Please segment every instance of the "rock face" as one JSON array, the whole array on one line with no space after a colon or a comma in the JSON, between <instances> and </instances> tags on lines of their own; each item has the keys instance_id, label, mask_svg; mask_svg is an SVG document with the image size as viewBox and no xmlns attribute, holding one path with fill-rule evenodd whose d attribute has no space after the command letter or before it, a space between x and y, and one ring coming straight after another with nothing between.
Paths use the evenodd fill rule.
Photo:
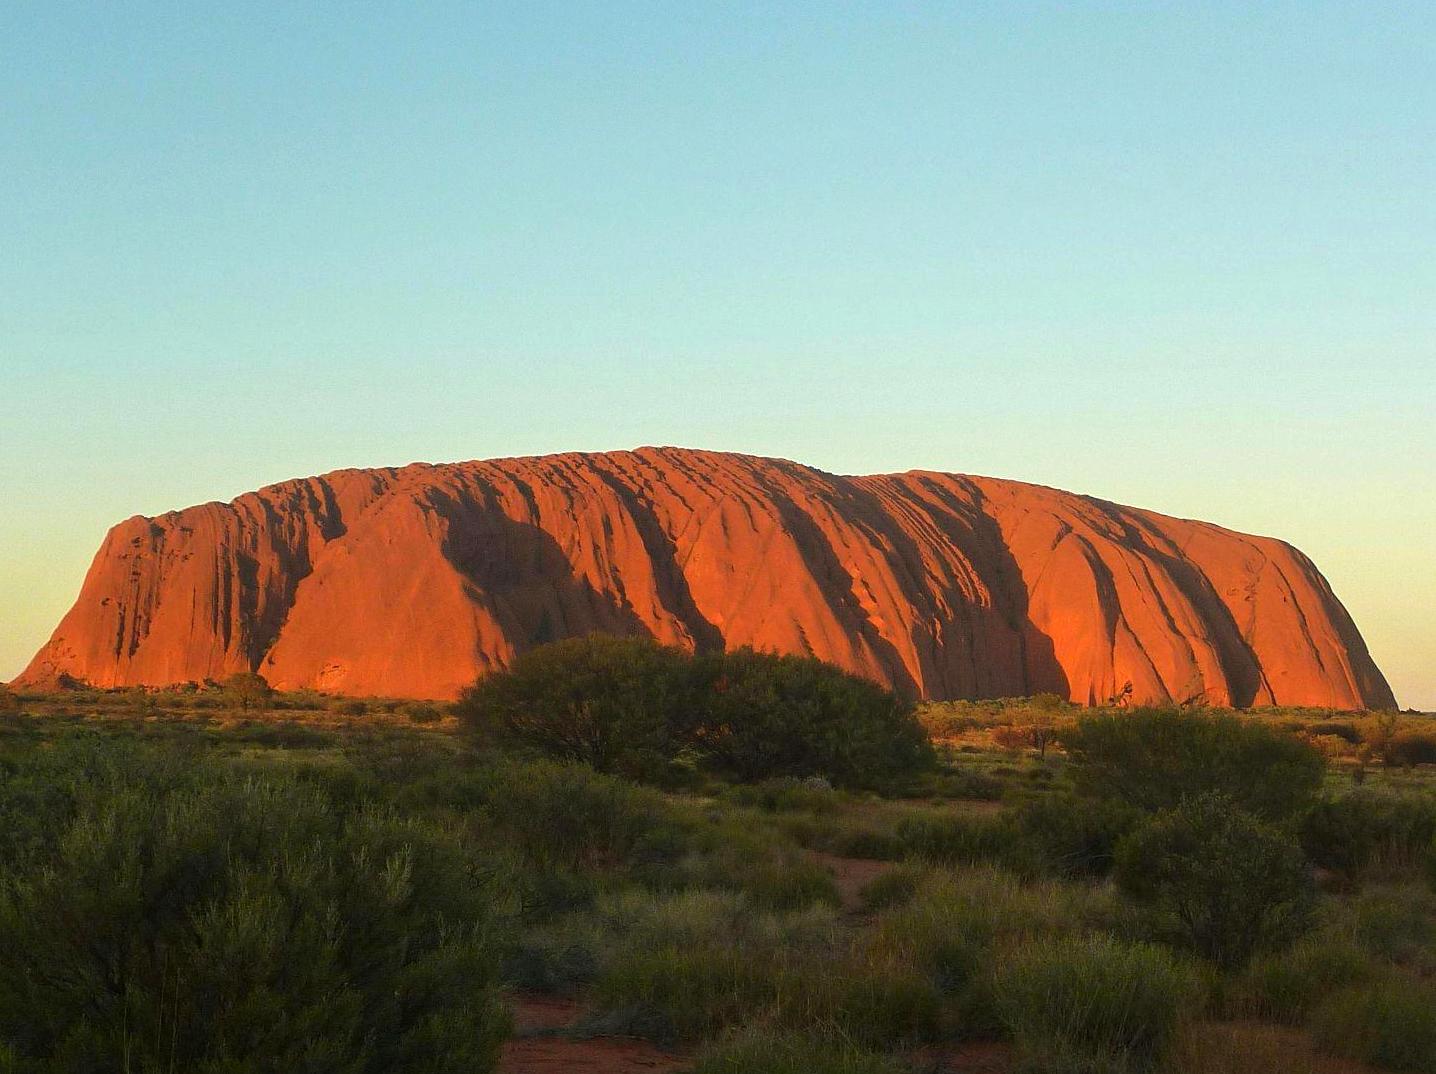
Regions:
<instances>
[{"instance_id":1,"label":"rock face","mask_svg":"<svg viewBox=\"0 0 1436 1074\"><path fill-rule=\"evenodd\" d=\"M844 478L786 461L670 448L346 471L279 484L236 499L120 523L104 539L77 602L18 681L43 684L65 674L99 685L170 684L256 669L278 687L443 699L533 644L587 632L642 633L686 647L743 646L810 654L930 699L975 698L1054 692L1080 702L1102 702L1131 682L1134 701L1203 698L1214 704L1384 707L1395 701L1351 619L1309 559L1284 543L1024 483L928 472Z\"/></svg>"}]
</instances>

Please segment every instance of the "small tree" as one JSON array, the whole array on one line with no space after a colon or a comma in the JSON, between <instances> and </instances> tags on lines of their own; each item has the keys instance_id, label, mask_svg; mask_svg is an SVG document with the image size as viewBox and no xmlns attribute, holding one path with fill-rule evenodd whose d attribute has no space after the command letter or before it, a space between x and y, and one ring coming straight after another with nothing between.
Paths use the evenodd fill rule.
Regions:
<instances>
[{"instance_id":1,"label":"small tree","mask_svg":"<svg viewBox=\"0 0 1436 1074\"><path fill-rule=\"evenodd\" d=\"M235 706L247 711L253 708L265 708L273 695L272 687L263 676L255 672L236 672L225 679L220 686Z\"/></svg>"},{"instance_id":2,"label":"small tree","mask_svg":"<svg viewBox=\"0 0 1436 1074\"><path fill-rule=\"evenodd\" d=\"M1033 697L1020 716L1010 726L994 728L993 733L994 741L1003 748L1015 751L1030 748L1036 751L1040 759L1044 759L1049 746L1055 743L1064 724L1067 705L1057 694L1045 693Z\"/></svg>"},{"instance_id":3,"label":"small tree","mask_svg":"<svg viewBox=\"0 0 1436 1074\"><path fill-rule=\"evenodd\" d=\"M1118 885L1132 898L1171 913L1196 951L1225 968L1240 968L1258 951L1275 949L1293 940L1309 926L1315 895L1310 868L1296 842L1280 830L1241 810L1227 796L1207 793L1157 815L1118 844L1116 855Z\"/></svg>"},{"instance_id":4,"label":"small tree","mask_svg":"<svg viewBox=\"0 0 1436 1074\"><path fill-rule=\"evenodd\" d=\"M0 715L20 713L21 707L19 699L6 686L0 685Z\"/></svg>"}]
</instances>

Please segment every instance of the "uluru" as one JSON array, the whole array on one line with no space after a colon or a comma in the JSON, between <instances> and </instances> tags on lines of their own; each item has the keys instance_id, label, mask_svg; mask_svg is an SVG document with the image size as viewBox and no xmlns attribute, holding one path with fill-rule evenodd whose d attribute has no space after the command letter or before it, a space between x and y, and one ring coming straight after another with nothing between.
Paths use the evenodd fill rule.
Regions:
<instances>
[{"instance_id":1,"label":"uluru","mask_svg":"<svg viewBox=\"0 0 1436 1074\"><path fill-rule=\"evenodd\" d=\"M99 686L168 685L258 669L275 687L445 699L533 645L595 631L645 635L688 648L752 647L811 655L930 700L1057 693L1079 703L1099 703L1125 692L1133 700L1368 708L1394 708L1394 697L1351 618L1310 559L1285 542L1017 481L923 471L851 478L772 458L664 447L335 472L273 485L234 499L121 522L106 535L75 604L17 682L44 685L65 676Z\"/></svg>"}]
</instances>

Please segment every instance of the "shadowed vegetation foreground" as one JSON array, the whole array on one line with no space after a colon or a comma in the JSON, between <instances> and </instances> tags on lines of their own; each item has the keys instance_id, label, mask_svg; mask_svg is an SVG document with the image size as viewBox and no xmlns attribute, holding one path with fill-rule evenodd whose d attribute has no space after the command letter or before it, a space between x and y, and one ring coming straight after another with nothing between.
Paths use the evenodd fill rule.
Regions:
<instances>
[{"instance_id":1,"label":"shadowed vegetation foreground","mask_svg":"<svg viewBox=\"0 0 1436 1074\"><path fill-rule=\"evenodd\" d=\"M1283 712L1251 717L1196 711L1077 711L1053 700L926 707L916 716L940 743L935 757L912 745L910 710L817 668L769 665L756 655L728 678L707 668L680 690L668 656L599 646L550 652L541 674L494 685L506 707L461 706L465 725L433 705L271 694L252 681L190 692L19 696L0 725L0 1071L480 1071L493 1068L510 1027L505 996L561 996L579 1013L563 1035L647 1037L699 1072L924 1071L981 1048L1003 1069L1082 1071L1436 1070L1436 778L1403 747L1432 727L1422 719ZM522 740L503 726L503 713L541 708L560 731L567 714L648 726L596 771L545 734ZM898 762L858 779L851 740ZM845 739L792 733L828 718L866 730ZM716 732L747 737L746 766L741 769L715 748ZM542 699L566 682L563 703Z\"/></svg>"}]
</instances>

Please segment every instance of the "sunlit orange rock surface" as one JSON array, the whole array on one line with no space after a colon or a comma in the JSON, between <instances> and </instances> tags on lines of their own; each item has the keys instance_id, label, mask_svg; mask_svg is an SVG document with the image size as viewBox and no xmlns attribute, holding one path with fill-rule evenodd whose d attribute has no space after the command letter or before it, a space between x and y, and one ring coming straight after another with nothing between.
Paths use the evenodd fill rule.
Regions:
<instances>
[{"instance_id":1,"label":"sunlit orange rock surface","mask_svg":"<svg viewBox=\"0 0 1436 1074\"><path fill-rule=\"evenodd\" d=\"M1392 706L1394 697L1347 613L1308 558L1284 543L1019 482L927 472L843 478L787 461L672 448L341 471L159 516L130 518L108 533L74 606L19 681L46 684L65 674L99 685L171 684L256 668L278 687L442 699L536 643L593 631L644 633L681 646L742 646L810 654L929 698L995 697L1053 691L1080 702L1104 701L1130 681L1134 700L1192 699L1234 705Z\"/></svg>"}]
</instances>

